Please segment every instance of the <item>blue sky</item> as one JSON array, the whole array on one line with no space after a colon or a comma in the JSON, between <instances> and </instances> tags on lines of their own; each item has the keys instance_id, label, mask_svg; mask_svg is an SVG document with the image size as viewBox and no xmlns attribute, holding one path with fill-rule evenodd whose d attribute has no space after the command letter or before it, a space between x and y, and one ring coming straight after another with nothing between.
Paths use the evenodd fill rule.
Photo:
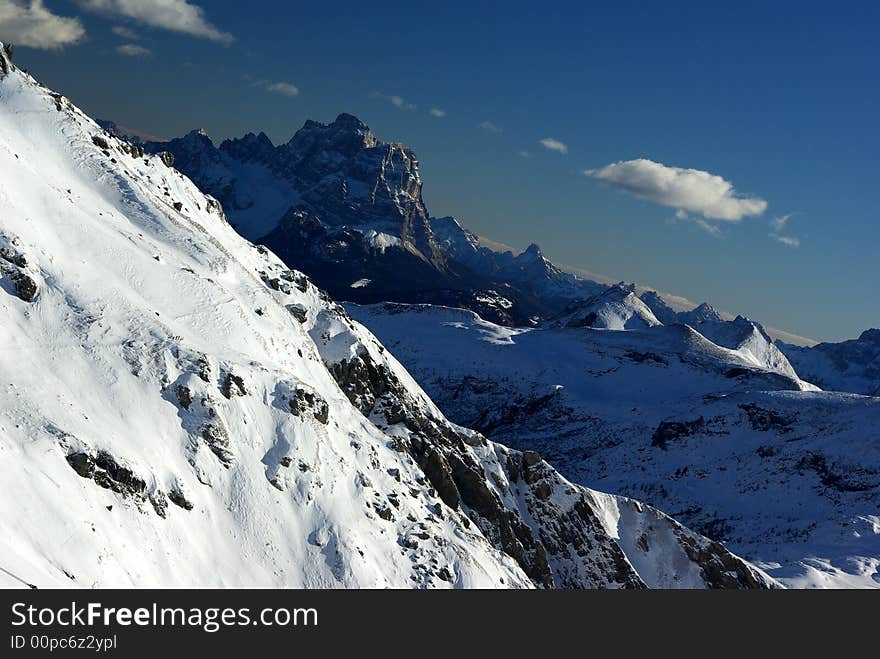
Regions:
<instances>
[{"instance_id":1,"label":"blue sky","mask_svg":"<svg viewBox=\"0 0 880 659\"><path fill-rule=\"evenodd\" d=\"M92 114L157 136L172 137L201 126L216 140L262 129L275 141L287 140L308 117L328 122L342 111L358 114L381 138L409 143L420 157L427 205L434 215L452 214L480 234L520 248L537 241L555 261L674 293L820 340L840 340L880 324L878 170L880 100L877 3L733 2L500 3L412 3L187 2L183 0L0 0L0 37L19 41L16 60Z\"/></svg>"}]
</instances>

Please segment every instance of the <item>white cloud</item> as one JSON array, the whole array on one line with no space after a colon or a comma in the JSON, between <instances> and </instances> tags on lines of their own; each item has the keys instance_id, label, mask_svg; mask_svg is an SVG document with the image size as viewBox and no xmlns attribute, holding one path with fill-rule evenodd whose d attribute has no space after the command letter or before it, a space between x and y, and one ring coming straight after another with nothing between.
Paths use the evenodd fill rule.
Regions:
<instances>
[{"instance_id":1,"label":"white cloud","mask_svg":"<svg viewBox=\"0 0 880 659\"><path fill-rule=\"evenodd\" d=\"M214 41L229 45L235 40L232 35L217 28L206 19L204 10L200 6L192 4L186 0L79 0L79 5L87 10L111 16L121 16L154 27L164 29Z\"/></svg>"},{"instance_id":2,"label":"white cloud","mask_svg":"<svg viewBox=\"0 0 880 659\"><path fill-rule=\"evenodd\" d=\"M502 132L502 129L490 121L486 120L479 124L478 127L488 132L497 134Z\"/></svg>"},{"instance_id":3,"label":"white cloud","mask_svg":"<svg viewBox=\"0 0 880 659\"><path fill-rule=\"evenodd\" d=\"M523 158L530 158L531 155L529 151L525 150L520 150L518 153L519 156Z\"/></svg>"},{"instance_id":4,"label":"white cloud","mask_svg":"<svg viewBox=\"0 0 880 659\"><path fill-rule=\"evenodd\" d=\"M540 144L545 148L549 150L557 152L561 154L567 154L568 150L567 145L560 141L553 138L548 137L540 140Z\"/></svg>"},{"instance_id":5,"label":"white cloud","mask_svg":"<svg viewBox=\"0 0 880 659\"><path fill-rule=\"evenodd\" d=\"M738 195L729 181L705 171L668 166L645 159L639 159L614 163L599 169L591 169L584 172L587 176L604 181L632 195L658 204L701 215L708 219L728 221L740 221L743 217L763 214L767 207L767 202L761 198Z\"/></svg>"},{"instance_id":6,"label":"white cloud","mask_svg":"<svg viewBox=\"0 0 880 659\"><path fill-rule=\"evenodd\" d=\"M0 39L7 43L41 49L56 49L79 42L85 35L85 30L79 19L59 16L46 9L42 0L33 0L26 2L15 0L0 0Z\"/></svg>"},{"instance_id":7,"label":"white cloud","mask_svg":"<svg viewBox=\"0 0 880 659\"><path fill-rule=\"evenodd\" d=\"M276 82L266 85L266 90L271 92L290 97L297 96L300 92L299 88L292 84L287 82Z\"/></svg>"},{"instance_id":8,"label":"white cloud","mask_svg":"<svg viewBox=\"0 0 880 659\"><path fill-rule=\"evenodd\" d=\"M446 116L446 112L444 110L436 108L431 108L429 112L431 115L437 118L443 118Z\"/></svg>"},{"instance_id":9,"label":"white cloud","mask_svg":"<svg viewBox=\"0 0 880 659\"><path fill-rule=\"evenodd\" d=\"M779 242L789 247L794 248L798 248L800 245L800 240L794 236L781 235L773 233L769 235Z\"/></svg>"},{"instance_id":10,"label":"white cloud","mask_svg":"<svg viewBox=\"0 0 880 659\"><path fill-rule=\"evenodd\" d=\"M118 36L131 41L135 41L140 40L141 36L129 28L122 26L114 26L111 31Z\"/></svg>"},{"instance_id":11,"label":"white cloud","mask_svg":"<svg viewBox=\"0 0 880 659\"><path fill-rule=\"evenodd\" d=\"M151 51L148 49L136 44L124 44L117 47L116 51L123 55L135 57L151 55Z\"/></svg>"}]
</instances>

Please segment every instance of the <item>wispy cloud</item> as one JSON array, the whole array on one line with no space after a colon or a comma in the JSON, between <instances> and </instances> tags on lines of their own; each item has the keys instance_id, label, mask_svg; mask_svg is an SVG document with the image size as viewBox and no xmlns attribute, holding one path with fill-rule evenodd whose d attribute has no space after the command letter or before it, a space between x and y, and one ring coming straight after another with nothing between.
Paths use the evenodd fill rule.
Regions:
<instances>
[{"instance_id":1,"label":"wispy cloud","mask_svg":"<svg viewBox=\"0 0 880 659\"><path fill-rule=\"evenodd\" d=\"M716 238L721 237L722 233L720 226L716 224L707 221L700 217L693 217L683 210L679 208L675 213L674 218L670 219L669 223L684 222L690 222L708 234Z\"/></svg>"},{"instance_id":2,"label":"wispy cloud","mask_svg":"<svg viewBox=\"0 0 880 659\"><path fill-rule=\"evenodd\" d=\"M701 218L696 218L692 221L700 228L707 233L715 237L721 237L721 230L718 225L709 223Z\"/></svg>"},{"instance_id":3,"label":"wispy cloud","mask_svg":"<svg viewBox=\"0 0 880 659\"><path fill-rule=\"evenodd\" d=\"M519 156L523 158L530 158L531 156L530 152L526 150L520 150L518 153Z\"/></svg>"},{"instance_id":4,"label":"wispy cloud","mask_svg":"<svg viewBox=\"0 0 880 659\"><path fill-rule=\"evenodd\" d=\"M437 108L432 108L429 110L429 114L434 117L439 118L443 118L446 116L446 112L444 110Z\"/></svg>"},{"instance_id":5,"label":"wispy cloud","mask_svg":"<svg viewBox=\"0 0 880 659\"><path fill-rule=\"evenodd\" d=\"M82 40L87 32L78 18L62 17L45 8L42 0L31 0L27 2L19 0L1 0L0 5L0 40L17 45L40 49L55 49L74 44Z\"/></svg>"},{"instance_id":6,"label":"wispy cloud","mask_svg":"<svg viewBox=\"0 0 880 659\"><path fill-rule=\"evenodd\" d=\"M747 216L760 215L767 209L767 201L756 197L738 195L730 182L721 177L702 170L690 169L669 166L646 159L640 159L613 163L602 168L585 170L586 175L608 183L634 196L665 206L701 215L706 219L736 222Z\"/></svg>"},{"instance_id":7,"label":"wispy cloud","mask_svg":"<svg viewBox=\"0 0 880 659\"><path fill-rule=\"evenodd\" d=\"M123 55L135 57L140 56L146 56L151 55L151 51L148 49L137 44L128 43L121 45L116 48L116 51Z\"/></svg>"},{"instance_id":8,"label":"wispy cloud","mask_svg":"<svg viewBox=\"0 0 880 659\"><path fill-rule=\"evenodd\" d=\"M771 219L770 224L772 231L770 237L784 245L795 249L800 247L800 239L790 235L783 235L781 232L785 230L789 220L795 215L792 213L781 216L778 216Z\"/></svg>"},{"instance_id":9,"label":"wispy cloud","mask_svg":"<svg viewBox=\"0 0 880 659\"><path fill-rule=\"evenodd\" d=\"M235 40L230 33L222 31L207 20L204 9L185 0L78 0L78 4L85 10L110 16L124 17L150 26L210 40L229 45Z\"/></svg>"},{"instance_id":10,"label":"wispy cloud","mask_svg":"<svg viewBox=\"0 0 880 659\"><path fill-rule=\"evenodd\" d=\"M800 247L800 239L792 236L783 235L775 234L770 234L771 237L782 244L795 249Z\"/></svg>"},{"instance_id":11,"label":"wispy cloud","mask_svg":"<svg viewBox=\"0 0 880 659\"><path fill-rule=\"evenodd\" d=\"M111 29L113 33L122 38L131 41L137 41L141 39L140 35L133 30L123 26L115 26Z\"/></svg>"},{"instance_id":12,"label":"wispy cloud","mask_svg":"<svg viewBox=\"0 0 880 659\"><path fill-rule=\"evenodd\" d=\"M478 127L488 132L497 134L502 132L502 129L491 121L486 120L479 124Z\"/></svg>"},{"instance_id":13,"label":"wispy cloud","mask_svg":"<svg viewBox=\"0 0 880 659\"><path fill-rule=\"evenodd\" d=\"M417 105L409 102L399 95L390 95L379 92L373 92L372 97L383 99L400 109L411 111L417 109Z\"/></svg>"},{"instance_id":14,"label":"wispy cloud","mask_svg":"<svg viewBox=\"0 0 880 659\"><path fill-rule=\"evenodd\" d=\"M567 155L568 149L567 145L560 141L550 137L548 137L538 141L545 149Z\"/></svg>"},{"instance_id":15,"label":"wispy cloud","mask_svg":"<svg viewBox=\"0 0 880 659\"><path fill-rule=\"evenodd\" d=\"M295 85L288 82L276 82L272 83L266 83L265 88L267 91L289 97L294 97L300 94L300 89Z\"/></svg>"}]
</instances>

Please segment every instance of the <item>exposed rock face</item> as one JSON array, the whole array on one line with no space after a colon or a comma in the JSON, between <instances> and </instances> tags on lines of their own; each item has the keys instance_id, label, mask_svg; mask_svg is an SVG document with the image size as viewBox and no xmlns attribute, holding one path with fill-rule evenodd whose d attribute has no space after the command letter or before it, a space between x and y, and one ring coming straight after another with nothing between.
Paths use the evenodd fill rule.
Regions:
<instances>
[{"instance_id":1,"label":"exposed rock face","mask_svg":"<svg viewBox=\"0 0 880 659\"><path fill-rule=\"evenodd\" d=\"M363 227L399 239L400 246L421 258L441 272L445 269L445 259L434 238L421 192L422 188L418 161L410 149L400 144L381 142L357 117L342 113L329 125L309 120L286 144L275 146L265 134L249 134L240 139L223 141L218 150L203 131L193 131L185 137L165 143L148 143L147 149L157 153L161 148L175 155L178 169L190 175L230 210L241 207L241 198L249 196L253 191L240 189L245 184L231 175L213 179L219 165L234 169L237 163L256 164L264 167L299 195L298 210L311 212L326 227Z\"/></svg>"},{"instance_id":2,"label":"exposed rock face","mask_svg":"<svg viewBox=\"0 0 880 659\"><path fill-rule=\"evenodd\" d=\"M12 62L13 50L12 44L4 44L0 50L0 76L5 76L12 70L13 66Z\"/></svg>"},{"instance_id":3,"label":"exposed rock face","mask_svg":"<svg viewBox=\"0 0 880 659\"><path fill-rule=\"evenodd\" d=\"M7 291L15 295L26 303L34 302L38 295L39 287L34 277L29 271L29 261L20 248L21 241L16 237L12 237L2 232L0 227L0 287L4 281L8 282Z\"/></svg>"}]
</instances>

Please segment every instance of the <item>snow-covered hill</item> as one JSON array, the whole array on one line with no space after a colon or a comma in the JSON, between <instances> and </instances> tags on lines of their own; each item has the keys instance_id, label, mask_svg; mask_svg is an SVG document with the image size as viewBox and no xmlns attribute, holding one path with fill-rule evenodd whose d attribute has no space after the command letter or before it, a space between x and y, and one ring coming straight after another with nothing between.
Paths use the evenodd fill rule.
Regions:
<instances>
[{"instance_id":1,"label":"snow-covered hill","mask_svg":"<svg viewBox=\"0 0 880 659\"><path fill-rule=\"evenodd\" d=\"M688 325L657 326L640 330L616 331L561 327L519 329L496 326L460 309L389 304L347 308L391 349L449 417L511 447L539 451L571 481L643 499L764 566L790 586L880 586L880 399L822 392L798 378L757 326L743 318L727 324L709 321L698 325L713 341Z\"/></svg>"},{"instance_id":2,"label":"snow-covered hill","mask_svg":"<svg viewBox=\"0 0 880 659\"><path fill-rule=\"evenodd\" d=\"M862 333L859 338L837 343L823 343L810 347L782 344L781 348L789 360L802 376L826 390L841 391L874 396L880 396L880 329L869 329Z\"/></svg>"},{"instance_id":3,"label":"snow-covered hill","mask_svg":"<svg viewBox=\"0 0 880 659\"><path fill-rule=\"evenodd\" d=\"M615 330L644 329L657 326L662 324L647 305L636 295L634 286L621 283L610 287L601 293L589 299L570 303L559 317L552 320L552 326L573 328L580 327Z\"/></svg>"},{"instance_id":4,"label":"snow-covered hill","mask_svg":"<svg viewBox=\"0 0 880 659\"><path fill-rule=\"evenodd\" d=\"M221 205L173 168L168 156L145 156L140 147L111 136L71 104L14 67L0 49L0 451L0 585L75 586L521 587L767 587L774 582L717 543L697 535L648 505L571 485L535 453L514 451L449 422L385 348L297 270L291 270L270 252L241 238L226 221Z\"/></svg>"}]
</instances>

